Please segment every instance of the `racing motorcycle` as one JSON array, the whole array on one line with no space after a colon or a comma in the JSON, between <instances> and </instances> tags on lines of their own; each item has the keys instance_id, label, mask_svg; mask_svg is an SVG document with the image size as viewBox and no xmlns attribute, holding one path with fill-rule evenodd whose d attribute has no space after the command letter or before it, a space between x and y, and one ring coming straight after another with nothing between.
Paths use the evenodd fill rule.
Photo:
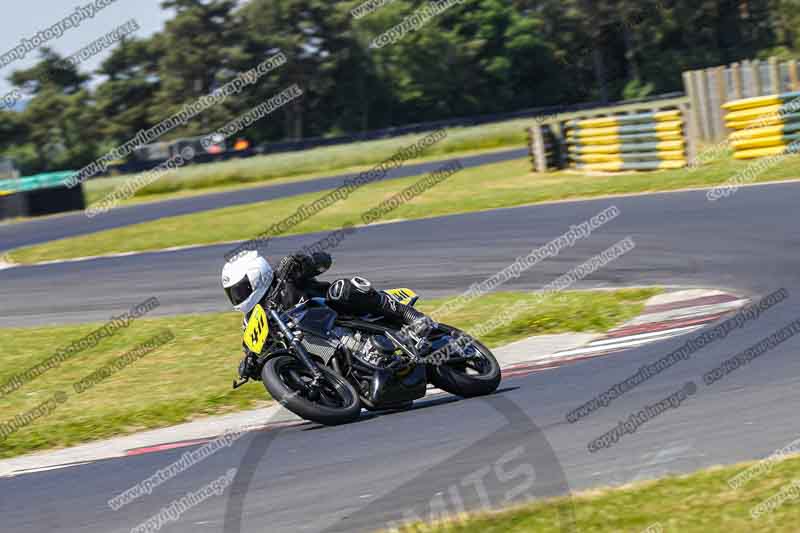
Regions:
<instances>
[{"instance_id":1,"label":"racing motorcycle","mask_svg":"<svg viewBox=\"0 0 800 533\"><path fill-rule=\"evenodd\" d=\"M422 339L407 327L400 327L381 316L345 316L329 307L324 298L312 298L286 310L276 302L277 298L266 298L264 306L256 305L244 329L243 342L247 349L239 369L239 380L233 381L234 390L251 380L260 380L272 397L301 418L326 425L334 425L352 422L358 418L363 407L371 411L410 409L414 400L424 397L429 383L449 393L463 397L473 397L491 394L498 388L501 378L499 363L488 348L458 329L442 324L432 327ZM420 297L408 288L383 291L399 303L414 306Z\"/></svg>"}]
</instances>

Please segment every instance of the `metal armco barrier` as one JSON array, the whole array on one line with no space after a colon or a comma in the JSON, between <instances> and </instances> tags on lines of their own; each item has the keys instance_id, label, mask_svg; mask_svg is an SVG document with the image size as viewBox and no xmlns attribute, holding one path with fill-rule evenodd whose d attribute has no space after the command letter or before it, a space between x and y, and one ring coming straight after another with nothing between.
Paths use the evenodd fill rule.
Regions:
<instances>
[{"instance_id":1,"label":"metal armco barrier","mask_svg":"<svg viewBox=\"0 0 800 533\"><path fill-rule=\"evenodd\" d=\"M734 158L742 160L796 153L800 150L800 92L780 94L736 100L723 104L723 109L727 111L725 118L726 127L732 131L729 139L734 151Z\"/></svg>"},{"instance_id":2,"label":"metal armco barrier","mask_svg":"<svg viewBox=\"0 0 800 533\"><path fill-rule=\"evenodd\" d=\"M686 122L685 117L690 116L688 98L682 96L674 98L663 98L646 102L623 102L613 106L565 114L532 126L528 130L529 145L534 171L539 172L564 168L568 166L584 170L603 171L653 170L683 168L696 154L697 136L691 123Z\"/></svg>"},{"instance_id":3,"label":"metal armco barrier","mask_svg":"<svg viewBox=\"0 0 800 533\"><path fill-rule=\"evenodd\" d=\"M678 109L615 115L594 118L570 120L565 125L569 161L580 170L602 171L656 170L682 168L687 166L687 153L684 126L683 113Z\"/></svg>"}]
</instances>

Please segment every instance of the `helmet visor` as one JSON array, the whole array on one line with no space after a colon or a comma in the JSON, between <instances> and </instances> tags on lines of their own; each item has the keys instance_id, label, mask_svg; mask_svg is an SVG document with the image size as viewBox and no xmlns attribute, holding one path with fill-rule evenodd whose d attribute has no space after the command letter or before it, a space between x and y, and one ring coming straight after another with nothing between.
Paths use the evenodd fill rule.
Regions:
<instances>
[{"instance_id":1,"label":"helmet visor","mask_svg":"<svg viewBox=\"0 0 800 533\"><path fill-rule=\"evenodd\" d=\"M249 277L245 276L241 281L230 287L224 289L225 292L232 304L232 305L236 306L248 299L253 292L252 286L250 282Z\"/></svg>"}]
</instances>

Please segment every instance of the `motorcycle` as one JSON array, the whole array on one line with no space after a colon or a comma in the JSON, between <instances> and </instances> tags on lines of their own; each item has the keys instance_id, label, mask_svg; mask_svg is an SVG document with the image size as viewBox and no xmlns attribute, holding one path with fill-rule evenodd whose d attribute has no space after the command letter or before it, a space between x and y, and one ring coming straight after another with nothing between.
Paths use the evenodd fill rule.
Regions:
<instances>
[{"instance_id":1,"label":"motorcycle","mask_svg":"<svg viewBox=\"0 0 800 533\"><path fill-rule=\"evenodd\" d=\"M277 298L266 298L264 307L257 304L246 323L243 339L247 354L240 364L239 379L233 383L234 390L251 380L261 381L272 397L301 418L326 425L336 425L356 421L363 407L371 411L410 409L414 401L425 396L429 383L442 390L466 398L492 394L501 382L500 367L492 352L482 344L456 328L438 323L422 336L405 326L400 327L381 316L349 316L340 314L328 306L324 298L312 298L286 310L276 303ZM420 297L409 289L391 289L383 292L399 303L414 306Z\"/></svg>"}]
</instances>

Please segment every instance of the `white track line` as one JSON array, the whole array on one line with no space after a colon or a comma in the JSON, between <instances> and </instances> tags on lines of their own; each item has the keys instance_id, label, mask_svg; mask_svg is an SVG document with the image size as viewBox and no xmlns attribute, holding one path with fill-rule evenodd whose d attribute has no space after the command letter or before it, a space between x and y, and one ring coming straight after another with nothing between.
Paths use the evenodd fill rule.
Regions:
<instances>
[{"instance_id":1,"label":"white track line","mask_svg":"<svg viewBox=\"0 0 800 533\"><path fill-rule=\"evenodd\" d=\"M633 326L641 325L685 318L708 316L723 312L735 310L747 304L749 300L743 299L729 302L684 308L679 308L663 312L643 315L626 324L617 330Z\"/></svg>"},{"instance_id":2,"label":"white track line","mask_svg":"<svg viewBox=\"0 0 800 533\"><path fill-rule=\"evenodd\" d=\"M705 326L705 324L695 325L656 331L647 333L637 334L622 337L607 339L602 339L590 342L587 346L594 346L614 344L622 340L627 340L632 341L650 339L654 342L664 336L665 332L671 333L671 336L686 332L690 332Z\"/></svg>"},{"instance_id":3,"label":"white track line","mask_svg":"<svg viewBox=\"0 0 800 533\"><path fill-rule=\"evenodd\" d=\"M622 339L622 342L600 346L596 346L590 345L586 347L564 352L560 352L555 355L562 357L577 355L590 354L596 352L636 347L677 336L687 331L680 331L676 332L672 330L665 330L660 338L630 341L625 338ZM693 329L700 329L706 325L700 325L698 326L693 326Z\"/></svg>"}]
</instances>

